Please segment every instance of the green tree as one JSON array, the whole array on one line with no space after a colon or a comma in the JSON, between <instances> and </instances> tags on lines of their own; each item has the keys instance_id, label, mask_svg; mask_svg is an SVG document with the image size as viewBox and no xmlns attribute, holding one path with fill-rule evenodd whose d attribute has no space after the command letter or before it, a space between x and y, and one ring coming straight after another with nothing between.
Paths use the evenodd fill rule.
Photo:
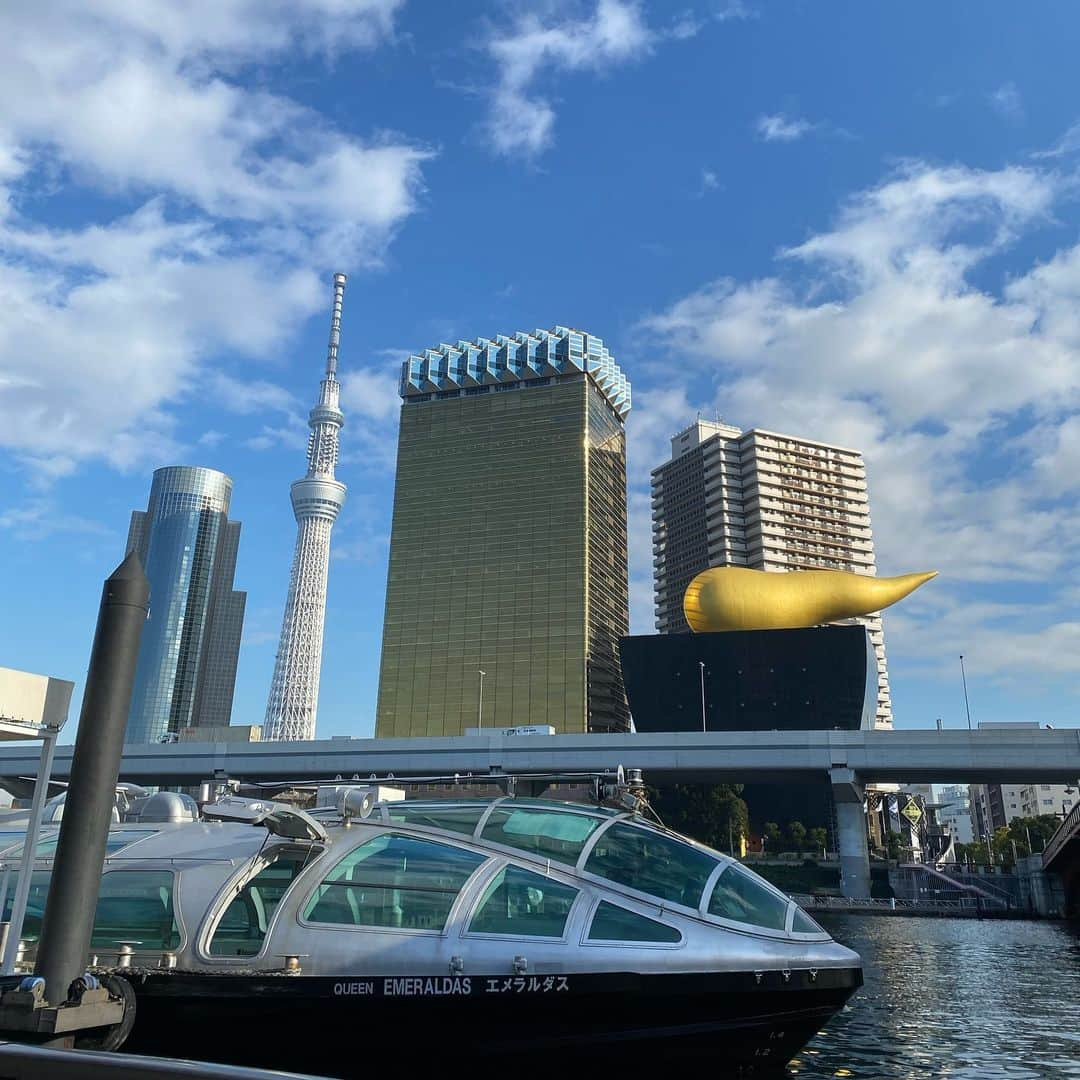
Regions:
<instances>
[{"instance_id":1,"label":"green tree","mask_svg":"<svg viewBox=\"0 0 1080 1080\"><path fill-rule=\"evenodd\" d=\"M801 821L796 820L789 823L787 831L790 839L795 851L801 853L805 846L807 835L807 830L805 826Z\"/></svg>"},{"instance_id":2,"label":"green tree","mask_svg":"<svg viewBox=\"0 0 1080 1080\"><path fill-rule=\"evenodd\" d=\"M823 827L815 827L809 831L810 840L816 854L825 851L828 843L828 835L827 830Z\"/></svg>"},{"instance_id":3,"label":"green tree","mask_svg":"<svg viewBox=\"0 0 1080 1080\"><path fill-rule=\"evenodd\" d=\"M766 853L777 853L782 850L782 839L781 830L779 824L775 822L766 822L764 826L763 835Z\"/></svg>"},{"instance_id":4,"label":"green tree","mask_svg":"<svg viewBox=\"0 0 1080 1080\"><path fill-rule=\"evenodd\" d=\"M1054 815L1039 815L1034 817L1018 818L1009 823L1008 830L1009 837L1016 841L1018 853L1022 855L1041 852L1062 822Z\"/></svg>"},{"instance_id":5,"label":"green tree","mask_svg":"<svg viewBox=\"0 0 1080 1080\"><path fill-rule=\"evenodd\" d=\"M649 789L651 805L667 826L718 850L738 852L741 838L747 835L749 821L746 803L740 796L742 785L679 784Z\"/></svg>"},{"instance_id":6,"label":"green tree","mask_svg":"<svg viewBox=\"0 0 1080 1080\"><path fill-rule=\"evenodd\" d=\"M971 843L960 843L955 845L957 860L965 865L987 865L987 851L984 843L976 841Z\"/></svg>"},{"instance_id":7,"label":"green tree","mask_svg":"<svg viewBox=\"0 0 1080 1080\"><path fill-rule=\"evenodd\" d=\"M1027 854L1026 842L1022 841L1018 843L1008 826L995 830L991 843L996 863L1008 869L1014 867L1016 857Z\"/></svg>"},{"instance_id":8,"label":"green tree","mask_svg":"<svg viewBox=\"0 0 1080 1080\"><path fill-rule=\"evenodd\" d=\"M886 857L891 860L899 860L901 857L901 836L890 828L886 833Z\"/></svg>"}]
</instances>

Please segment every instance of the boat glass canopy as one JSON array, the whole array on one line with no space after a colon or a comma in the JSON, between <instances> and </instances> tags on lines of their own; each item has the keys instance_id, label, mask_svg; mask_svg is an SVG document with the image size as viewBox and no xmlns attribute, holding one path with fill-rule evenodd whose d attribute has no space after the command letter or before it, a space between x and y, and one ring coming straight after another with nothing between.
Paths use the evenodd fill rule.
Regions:
<instances>
[{"instance_id":1,"label":"boat glass canopy","mask_svg":"<svg viewBox=\"0 0 1080 1080\"><path fill-rule=\"evenodd\" d=\"M209 946L211 956L255 956L261 951L271 921L278 904L309 860L309 853L299 854L286 854L267 865L246 883L229 904L215 927Z\"/></svg>"},{"instance_id":2,"label":"boat glass canopy","mask_svg":"<svg viewBox=\"0 0 1080 1080\"><path fill-rule=\"evenodd\" d=\"M501 870L487 887L469 926L469 932L502 935L556 938L562 939L570 911L579 893L575 888L518 866L508 865Z\"/></svg>"},{"instance_id":3,"label":"boat glass canopy","mask_svg":"<svg viewBox=\"0 0 1080 1080\"><path fill-rule=\"evenodd\" d=\"M389 822L395 824L408 824L446 830L469 836L473 835L484 813L490 807L490 802L410 805L406 802L388 804L387 809Z\"/></svg>"},{"instance_id":4,"label":"boat glass canopy","mask_svg":"<svg viewBox=\"0 0 1080 1080\"><path fill-rule=\"evenodd\" d=\"M769 929L783 931L786 927L787 911L791 901L774 891L758 878L734 863L721 872L715 883L708 907L708 913L714 916Z\"/></svg>"},{"instance_id":5,"label":"boat glass canopy","mask_svg":"<svg viewBox=\"0 0 1080 1080\"><path fill-rule=\"evenodd\" d=\"M484 826L480 839L507 846L571 866L575 865L589 838L607 819L598 815L511 805L501 805L493 809Z\"/></svg>"},{"instance_id":6,"label":"boat glass canopy","mask_svg":"<svg viewBox=\"0 0 1080 1080\"><path fill-rule=\"evenodd\" d=\"M173 901L174 875L169 870L106 869L102 876L90 945L96 948L106 948L127 943L144 950L172 950L180 945L181 937L175 914ZM33 944L39 939L51 878L51 870L35 870L32 876L26 914L21 939ZM11 914L11 899L9 895L0 918L8 922Z\"/></svg>"},{"instance_id":7,"label":"boat glass canopy","mask_svg":"<svg viewBox=\"0 0 1080 1080\"><path fill-rule=\"evenodd\" d=\"M587 936L587 941L596 942L659 944L673 944L681 942L682 936L679 929L602 900L598 905Z\"/></svg>"},{"instance_id":8,"label":"boat glass canopy","mask_svg":"<svg viewBox=\"0 0 1080 1080\"><path fill-rule=\"evenodd\" d=\"M303 910L303 918L308 922L349 926L401 928L440 931L444 928L455 899L475 870L486 860L483 856L451 845L395 833L384 833L358 846L338 861L312 894Z\"/></svg>"},{"instance_id":9,"label":"boat glass canopy","mask_svg":"<svg viewBox=\"0 0 1080 1080\"><path fill-rule=\"evenodd\" d=\"M585 863L585 871L659 898L694 909L699 907L705 886L717 865L717 860L702 850L652 829L630 824L615 823L601 835Z\"/></svg>"}]
</instances>

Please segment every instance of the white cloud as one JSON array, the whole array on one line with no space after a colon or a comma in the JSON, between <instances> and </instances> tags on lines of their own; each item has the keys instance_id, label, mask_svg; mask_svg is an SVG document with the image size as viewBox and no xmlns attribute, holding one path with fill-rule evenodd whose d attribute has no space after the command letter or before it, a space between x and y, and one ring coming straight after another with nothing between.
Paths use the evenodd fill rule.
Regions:
<instances>
[{"instance_id":1,"label":"white cloud","mask_svg":"<svg viewBox=\"0 0 1080 1080\"><path fill-rule=\"evenodd\" d=\"M296 450L302 450L306 448L308 440L308 425L297 416L292 422L281 426L264 424L259 434L245 439L244 444L249 450L262 451L281 446Z\"/></svg>"},{"instance_id":2,"label":"white cloud","mask_svg":"<svg viewBox=\"0 0 1080 1080\"><path fill-rule=\"evenodd\" d=\"M702 390L733 422L791 432L863 449L868 467L879 568L886 573L937 567L943 574L932 590L943 599L932 616L888 615L889 633L906 652L949 654L973 636L985 642L985 653L1015 671L1023 663L1019 653L1010 661L1006 644L1014 630L1034 653L1052 640L1064 646L1074 632L1063 598L1033 619L1031 604L1006 591L995 625L980 629L957 622L970 588L990 590L1018 583L1031 595L1073 578L1080 567L1080 509L1076 497L1080 452L1080 243L1069 246L1045 262L1021 264L1007 281L993 288L992 262L1013 249L1017 240L1050 223L1053 210L1072 182L1052 172L1012 167L989 171L913 164L847 203L832 228L781 254L782 275L750 281L715 280L672 304L644 324L650 336L695 364Z\"/></svg>"},{"instance_id":3,"label":"white cloud","mask_svg":"<svg viewBox=\"0 0 1080 1080\"><path fill-rule=\"evenodd\" d=\"M1061 157L1080 151L1080 121L1070 127L1053 147L1048 150L1033 153L1032 158L1041 159Z\"/></svg>"},{"instance_id":4,"label":"white cloud","mask_svg":"<svg viewBox=\"0 0 1080 1080\"><path fill-rule=\"evenodd\" d=\"M214 387L239 411L287 410L290 404L280 389L258 380L212 373L214 361L261 356L280 348L303 320L329 303L329 271L378 264L395 231L416 207L427 150L399 136L380 134L365 140L339 130L307 106L257 86L251 70L283 53L335 53L374 46L390 37L399 0L202 0L178 7L163 0L107 0L89 7L73 0L44 0L37 4L0 6L0 304L6 313L0 335L0 444L29 464L38 478L62 475L92 457L123 468L169 456L179 448L171 406ZM131 208L60 228L46 224L53 199L78 207L124 204ZM87 191L108 195L108 200L83 199Z\"/></svg>"},{"instance_id":5,"label":"white cloud","mask_svg":"<svg viewBox=\"0 0 1080 1080\"><path fill-rule=\"evenodd\" d=\"M396 374L359 369L342 372L341 407L353 414L380 421L396 420L401 401L398 391L398 378Z\"/></svg>"},{"instance_id":6,"label":"white cloud","mask_svg":"<svg viewBox=\"0 0 1080 1080\"><path fill-rule=\"evenodd\" d=\"M700 185L697 193L697 197L701 198L710 191L718 190L720 187L719 179L715 171L708 169L702 169L700 179Z\"/></svg>"},{"instance_id":7,"label":"white cloud","mask_svg":"<svg viewBox=\"0 0 1080 1080\"><path fill-rule=\"evenodd\" d=\"M746 20L756 18L756 12L740 0L729 0L729 2L714 9L712 17L717 21L722 22L730 20Z\"/></svg>"},{"instance_id":8,"label":"white cloud","mask_svg":"<svg viewBox=\"0 0 1080 1080\"><path fill-rule=\"evenodd\" d=\"M7 530L19 540L39 540L57 533L68 533L99 536L112 536L112 531L102 523L79 515L67 513L52 499L38 496L18 506L10 506L0 512L0 530Z\"/></svg>"},{"instance_id":9,"label":"white cloud","mask_svg":"<svg viewBox=\"0 0 1080 1080\"><path fill-rule=\"evenodd\" d=\"M211 374L206 383L206 390L215 405L241 415L267 411L275 411L299 415L303 408L293 394L282 387L268 381L255 379L239 379L219 371Z\"/></svg>"},{"instance_id":10,"label":"white cloud","mask_svg":"<svg viewBox=\"0 0 1080 1080\"><path fill-rule=\"evenodd\" d=\"M386 357L388 362L379 368L342 370L341 406L346 416L347 437L342 454L343 464L362 464L366 469L375 468L392 473L396 456L398 416L401 404L398 389L399 364ZM403 357L397 350L382 350L382 353Z\"/></svg>"},{"instance_id":11,"label":"white cloud","mask_svg":"<svg viewBox=\"0 0 1080 1080\"><path fill-rule=\"evenodd\" d=\"M757 121L756 128L758 135L765 141L796 141L815 129L815 125L803 119L789 117L779 113L760 116Z\"/></svg>"},{"instance_id":12,"label":"white cloud","mask_svg":"<svg viewBox=\"0 0 1080 1080\"><path fill-rule=\"evenodd\" d=\"M538 80L550 86L555 75L565 71L586 71L602 73L619 64L633 61L648 55L663 34L648 27L637 0L597 0L590 16L575 18L560 5L542 15L532 12L522 14L507 31L494 31L483 46L500 74L491 94L490 108L484 131L494 152L505 155L522 154L532 158L552 145L555 112L551 102L533 87ZM686 37L696 32L696 25L680 17L669 36Z\"/></svg>"},{"instance_id":13,"label":"white cloud","mask_svg":"<svg viewBox=\"0 0 1080 1080\"><path fill-rule=\"evenodd\" d=\"M364 491L350 491L340 519L336 525L331 557L336 561L372 565L380 563L387 558L390 535L388 508L384 501Z\"/></svg>"},{"instance_id":14,"label":"white cloud","mask_svg":"<svg viewBox=\"0 0 1080 1080\"><path fill-rule=\"evenodd\" d=\"M991 105L1003 118L1011 120L1021 120L1024 116L1024 110L1021 95L1014 82L1006 82L987 96Z\"/></svg>"}]
</instances>

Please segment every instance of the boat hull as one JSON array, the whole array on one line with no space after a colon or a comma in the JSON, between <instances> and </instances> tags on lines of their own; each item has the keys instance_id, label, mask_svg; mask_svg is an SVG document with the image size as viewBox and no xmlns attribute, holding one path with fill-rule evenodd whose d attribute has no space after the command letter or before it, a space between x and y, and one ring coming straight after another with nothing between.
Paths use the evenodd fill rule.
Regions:
<instances>
[{"instance_id":1,"label":"boat hull","mask_svg":"<svg viewBox=\"0 0 1080 1080\"><path fill-rule=\"evenodd\" d=\"M329 977L294 975L125 972L137 992L136 1020L126 1049L348 1078L370 1068L444 1053L446 1060L525 1061L561 1060L641 1063L646 1052L659 1051L666 1061L706 1063L720 1076L766 1076L778 1073L863 982L860 969L810 971L643 975L636 973Z\"/></svg>"}]
</instances>

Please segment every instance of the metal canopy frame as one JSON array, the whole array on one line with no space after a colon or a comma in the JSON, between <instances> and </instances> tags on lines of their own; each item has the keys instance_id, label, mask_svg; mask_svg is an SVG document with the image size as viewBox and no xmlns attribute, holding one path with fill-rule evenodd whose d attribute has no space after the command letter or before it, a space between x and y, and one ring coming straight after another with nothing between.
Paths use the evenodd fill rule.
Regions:
<instances>
[{"instance_id":1,"label":"metal canopy frame","mask_svg":"<svg viewBox=\"0 0 1080 1080\"><path fill-rule=\"evenodd\" d=\"M36 852L45 805L47 800L55 748L61 725L34 725L0 717L0 742L40 740L42 744L21 859L17 875L11 920L5 928L6 934L0 934L3 950L0 956L0 974L13 975L26 912ZM5 902L8 882L8 870L4 875L0 901L0 913Z\"/></svg>"}]
</instances>

